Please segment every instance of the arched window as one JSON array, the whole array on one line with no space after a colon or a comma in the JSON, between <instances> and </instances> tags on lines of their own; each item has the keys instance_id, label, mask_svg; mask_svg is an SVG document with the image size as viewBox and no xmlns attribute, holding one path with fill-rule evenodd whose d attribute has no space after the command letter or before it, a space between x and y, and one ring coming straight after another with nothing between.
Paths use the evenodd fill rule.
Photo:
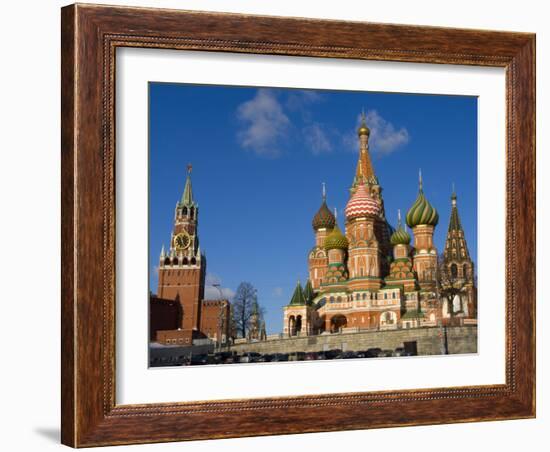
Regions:
<instances>
[{"instance_id":1,"label":"arched window","mask_svg":"<svg viewBox=\"0 0 550 452\"><path fill-rule=\"evenodd\" d=\"M172 263L172 265L178 265L179 262L177 257L174 257Z\"/></svg>"},{"instance_id":2,"label":"arched window","mask_svg":"<svg viewBox=\"0 0 550 452\"><path fill-rule=\"evenodd\" d=\"M395 313L391 311L388 311L383 313L380 317L380 323L382 326L385 325L391 325L396 323L397 317Z\"/></svg>"},{"instance_id":3,"label":"arched window","mask_svg":"<svg viewBox=\"0 0 550 452\"><path fill-rule=\"evenodd\" d=\"M196 258L193 257L191 260L191 265L196 265Z\"/></svg>"},{"instance_id":4,"label":"arched window","mask_svg":"<svg viewBox=\"0 0 550 452\"><path fill-rule=\"evenodd\" d=\"M365 293L362 294L362 299L365 300L366 300L367 294Z\"/></svg>"},{"instance_id":5,"label":"arched window","mask_svg":"<svg viewBox=\"0 0 550 452\"><path fill-rule=\"evenodd\" d=\"M183 215L187 215L188 211L187 207L183 207L182 212Z\"/></svg>"},{"instance_id":6,"label":"arched window","mask_svg":"<svg viewBox=\"0 0 550 452\"><path fill-rule=\"evenodd\" d=\"M190 218L194 218L195 210L192 206L190 209Z\"/></svg>"},{"instance_id":7,"label":"arched window","mask_svg":"<svg viewBox=\"0 0 550 452\"><path fill-rule=\"evenodd\" d=\"M332 304L335 300L333 296L331 296L329 300Z\"/></svg>"},{"instance_id":8,"label":"arched window","mask_svg":"<svg viewBox=\"0 0 550 452\"><path fill-rule=\"evenodd\" d=\"M187 257L184 257L182 263L184 265L188 265L189 262Z\"/></svg>"},{"instance_id":9,"label":"arched window","mask_svg":"<svg viewBox=\"0 0 550 452\"><path fill-rule=\"evenodd\" d=\"M164 261L165 266L166 265L170 265L170 258L168 257L166 257Z\"/></svg>"},{"instance_id":10,"label":"arched window","mask_svg":"<svg viewBox=\"0 0 550 452\"><path fill-rule=\"evenodd\" d=\"M298 334L301 331L302 327L302 317L303 316L299 315L296 318L296 320L295 329Z\"/></svg>"},{"instance_id":11,"label":"arched window","mask_svg":"<svg viewBox=\"0 0 550 452\"><path fill-rule=\"evenodd\" d=\"M342 300L341 296L338 296L337 298L337 302L339 302L339 304Z\"/></svg>"},{"instance_id":12,"label":"arched window","mask_svg":"<svg viewBox=\"0 0 550 452\"><path fill-rule=\"evenodd\" d=\"M456 278L458 273L458 269L456 264L452 264L450 268L451 272L451 276L454 278Z\"/></svg>"}]
</instances>

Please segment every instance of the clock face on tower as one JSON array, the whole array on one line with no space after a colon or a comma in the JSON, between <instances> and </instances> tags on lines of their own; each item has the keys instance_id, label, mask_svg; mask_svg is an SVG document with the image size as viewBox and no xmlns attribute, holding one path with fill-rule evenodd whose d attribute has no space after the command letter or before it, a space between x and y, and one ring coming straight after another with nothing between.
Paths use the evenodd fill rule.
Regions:
<instances>
[{"instance_id":1,"label":"clock face on tower","mask_svg":"<svg viewBox=\"0 0 550 452\"><path fill-rule=\"evenodd\" d=\"M189 234L185 231L178 234L174 237L174 244L176 249L179 250L183 250L188 248L190 244L191 240Z\"/></svg>"}]
</instances>

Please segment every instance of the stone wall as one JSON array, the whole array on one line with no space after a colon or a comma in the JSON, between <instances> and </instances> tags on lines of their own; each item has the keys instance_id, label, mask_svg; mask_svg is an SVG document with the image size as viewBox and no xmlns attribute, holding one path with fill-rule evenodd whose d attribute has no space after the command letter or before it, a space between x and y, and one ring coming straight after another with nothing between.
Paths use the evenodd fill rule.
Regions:
<instances>
[{"instance_id":1,"label":"stone wall","mask_svg":"<svg viewBox=\"0 0 550 452\"><path fill-rule=\"evenodd\" d=\"M405 342L416 342L418 355L437 355L442 354L444 335L444 330L437 327L406 329L384 331L369 331L288 338L258 342L241 343L231 346L231 350L240 353L248 352L271 353L289 353L299 351L311 352L335 349L359 351L377 347L383 349L393 350L398 347L403 347ZM477 326L462 326L460 327L447 327L447 341L450 354L471 353L477 353Z\"/></svg>"}]
</instances>

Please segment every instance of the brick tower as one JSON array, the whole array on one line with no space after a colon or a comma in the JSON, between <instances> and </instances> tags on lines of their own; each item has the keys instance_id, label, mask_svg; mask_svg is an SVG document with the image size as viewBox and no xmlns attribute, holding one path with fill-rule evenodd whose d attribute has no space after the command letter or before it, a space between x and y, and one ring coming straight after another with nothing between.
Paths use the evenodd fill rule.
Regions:
<instances>
[{"instance_id":1,"label":"brick tower","mask_svg":"<svg viewBox=\"0 0 550 452\"><path fill-rule=\"evenodd\" d=\"M419 188L417 197L414 203L407 213L406 220L408 226L413 230L414 236L414 268L418 276L419 282L422 289L429 289L434 287L435 283L437 263L437 250L433 242L434 231L439 221L439 216L437 211L429 202L424 194L422 176L419 171Z\"/></svg>"},{"instance_id":2,"label":"brick tower","mask_svg":"<svg viewBox=\"0 0 550 452\"><path fill-rule=\"evenodd\" d=\"M334 228L336 220L334 216L328 207L326 201L326 190L325 185L323 182L322 201L321 206L313 218L312 225L315 232L315 245L311 250L308 257L309 279L311 286L313 290L318 290L326 274L328 267L328 257L327 252L324 247L324 243L326 238Z\"/></svg>"},{"instance_id":3,"label":"brick tower","mask_svg":"<svg viewBox=\"0 0 550 452\"><path fill-rule=\"evenodd\" d=\"M201 323L201 306L204 295L204 291L206 267L206 258L201 255L197 230L199 209L193 198L191 179L191 165L187 166L187 177L183 194L181 200L176 203L173 230L171 236L169 252L162 248L160 258L158 288L158 298L178 300L182 308L181 330L192 332L199 330Z\"/></svg>"}]
</instances>

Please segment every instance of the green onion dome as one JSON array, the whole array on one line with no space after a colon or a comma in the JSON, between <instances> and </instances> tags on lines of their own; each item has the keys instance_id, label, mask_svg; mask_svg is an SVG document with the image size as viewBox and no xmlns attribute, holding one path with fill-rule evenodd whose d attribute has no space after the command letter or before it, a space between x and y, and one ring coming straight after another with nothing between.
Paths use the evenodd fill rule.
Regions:
<instances>
[{"instance_id":1,"label":"green onion dome","mask_svg":"<svg viewBox=\"0 0 550 452\"><path fill-rule=\"evenodd\" d=\"M390 243L395 246L396 245L409 245L411 241L411 238L408 232L400 225L399 226L391 236L390 239Z\"/></svg>"},{"instance_id":2,"label":"green onion dome","mask_svg":"<svg viewBox=\"0 0 550 452\"><path fill-rule=\"evenodd\" d=\"M349 244L347 239L342 233L337 224L335 224L334 228L330 234L325 238L324 246L326 250L335 249L347 249Z\"/></svg>"},{"instance_id":3,"label":"green onion dome","mask_svg":"<svg viewBox=\"0 0 550 452\"><path fill-rule=\"evenodd\" d=\"M402 211L398 210L398 223L397 227L393 233L390 238L390 243L395 246L398 245L409 245L411 241L411 238L408 232L403 228L401 220L401 212Z\"/></svg>"},{"instance_id":4,"label":"green onion dome","mask_svg":"<svg viewBox=\"0 0 550 452\"><path fill-rule=\"evenodd\" d=\"M315 215L312 221L312 225L314 230L322 229L323 228L330 229L334 228L336 221L334 215L330 210L327 205L325 200L323 198L323 203Z\"/></svg>"},{"instance_id":5,"label":"green onion dome","mask_svg":"<svg viewBox=\"0 0 550 452\"><path fill-rule=\"evenodd\" d=\"M439 218L438 212L436 210L428 201L424 195L422 185L422 180L420 177L419 191L418 195L414 203L407 213L406 220L407 225L412 228L419 225L427 225L436 226L438 222Z\"/></svg>"}]
</instances>

